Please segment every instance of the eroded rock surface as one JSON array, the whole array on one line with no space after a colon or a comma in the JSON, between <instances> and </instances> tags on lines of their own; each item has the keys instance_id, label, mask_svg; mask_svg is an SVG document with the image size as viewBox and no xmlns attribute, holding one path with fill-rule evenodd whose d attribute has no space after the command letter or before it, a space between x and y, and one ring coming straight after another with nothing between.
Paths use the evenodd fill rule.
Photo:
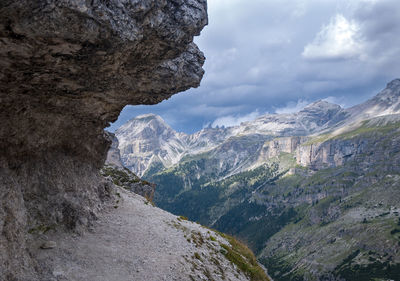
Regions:
<instances>
[{"instance_id":1,"label":"eroded rock surface","mask_svg":"<svg viewBox=\"0 0 400 281\"><path fill-rule=\"evenodd\" d=\"M193 39L207 23L206 0L136 0L132 1L114 0L109 1L101 0L88 1L78 0L40 0L36 1L18 0L0 2L0 121L0 246L0 276L6 280L37 280L37 274L41 270L29 253L26 241L35 230L64 226L71 230L90 223L110 195L110 184L103 180L98 171L103 165L110 142L104 137L103 128L118 117L120 111L126 104L155 104L177 92L199 85L203 72L202 67L204 56L193 43Z\"/></svg>"}]
</instances>

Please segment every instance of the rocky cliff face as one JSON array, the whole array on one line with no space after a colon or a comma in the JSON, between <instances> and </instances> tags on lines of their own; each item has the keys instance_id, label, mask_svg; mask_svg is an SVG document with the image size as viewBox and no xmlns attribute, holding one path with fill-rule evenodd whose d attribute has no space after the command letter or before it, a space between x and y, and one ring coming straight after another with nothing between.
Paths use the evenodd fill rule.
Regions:
<instances>
[{"instance_id":1,"label":"rocky cliff face","mask_svg":"<svg viewBox=\"0 0 400 281\"><path fill-rule=\"evenodd\" d=\"M306 138L298 137L284 137L280 138L277 138L270 141L264 143L257 162L264 162L272 158L277 157L282 153L295 153L302 142L304 142Z\"/></svg>"},{"instance_id":2,"label":"rocky cliff face","mask_svg":"<svg viewBox=\"0 0 400 281\"><path fill-rule=\"evenodd\" d=\"M309 167L315 170L319 170L325 168L332 167L336 167L344 164L346 161L353 160L356 155L363 153L366 145L366 141L361 139L353 139L345 140L341 139L339 140L332 140L330 141L312 144L307 144L299 147L296 153L297 163L305 167Z\"/></svg>"},{"instance_id":3,"label":"rocky cliff face","mask_svg":"<svg viewBox=\"0 0 400 281\"><path fill-rule=\"evenodd\" d=\"M119 146L119 142L117 138L116 138L114 134L106 132L111 142L111 144L109 150L108 150L106 159L105 164L111 166L122 169L124 166L121 159L120 151L118 147Z\"/></svg>"},{"instance_id":4,"label":"rocky cliff face","mask_svg":"<svg viewBox=\"0 0 400 281\"><path fill-rule=\"evenodd\" d=\"M2 124L0 128L0 228L0 275L7 280L37 280L40 269L27 251L30 230L45 227L62 227L73 229L90 223L110 195L110 185L98 173L104 162L110 143L103 133L103 128L116 119L121 109L128 104L154 104L180 91L199 85L203 73L202 66L205 57L192 42L207 22L206 0L174 1L81 1L75 0L51 1L35 1L18 0L0 2L0 117Z\"/></svg>"}]
</instances>

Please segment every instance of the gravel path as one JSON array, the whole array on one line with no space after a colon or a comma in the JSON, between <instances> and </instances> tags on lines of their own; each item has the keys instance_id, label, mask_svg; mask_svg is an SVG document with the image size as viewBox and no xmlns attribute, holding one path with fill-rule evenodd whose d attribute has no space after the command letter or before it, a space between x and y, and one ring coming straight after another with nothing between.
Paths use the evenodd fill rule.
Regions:
<instances>
[{"instance_id":1,"label":"gravel path","mask_svg":"<svg viewBox=\"0 0 400 281\"><path fill-rule=\"evenodd\" d=\"M44 250L39 248L43 240L38 239L34 252L40 264L46 268L43 280L129 281L144 280L249 280L246 276L239 272L234 265L229 262L221 252L220 243L229 244L226 240L215 233L197 224L183 220L167 212L153 206L140 196L123 190L117 190L121 197L118 203L118 208L113 208L105 212L97 222L92 231L79 235L68 233L57 233L49 234L44 237L47 241L53 241L57 243L54 248Z\"/></svg>"}]
</instances>

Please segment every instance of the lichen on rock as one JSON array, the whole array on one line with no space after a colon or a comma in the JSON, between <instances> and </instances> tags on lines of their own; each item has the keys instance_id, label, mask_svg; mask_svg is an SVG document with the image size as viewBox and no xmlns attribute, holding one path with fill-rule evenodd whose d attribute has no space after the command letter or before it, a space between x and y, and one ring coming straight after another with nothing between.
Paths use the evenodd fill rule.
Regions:
<instances>
[{"instance_id":1,"label":"lichen on rock","mask_svg":"<svg viewBox=\"0 0 400 281\"><path fill-rule=\"evenodd\" d=\"M206 0L113 0L109 1L57 0L5 0L0 3L0 119L2 123L0 127L0 273L7 280L36 280L40 269L28 253L29 230L40 225L54 225L71 229L90 224L109 197L109 183L103 180L99 172L104 162L110 143L104 135L103 129L111 122L115 121L123 107L128 104L155 104L169 97L173 94L199 85L203 72L204 57L192 40L207 23Z\"/></svg>"}]
</instances>

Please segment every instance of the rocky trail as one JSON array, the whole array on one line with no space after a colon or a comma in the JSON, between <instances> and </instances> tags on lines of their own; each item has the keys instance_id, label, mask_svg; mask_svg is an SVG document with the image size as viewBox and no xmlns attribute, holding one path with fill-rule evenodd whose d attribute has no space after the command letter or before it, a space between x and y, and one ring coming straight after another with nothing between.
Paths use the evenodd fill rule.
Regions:
<instances>
[{"instance_id":1,"label":"rocky trail","mask_svg":"<svg viewBox=\"0 0 400 281\"><path fill-rule=\"evenodd\" d=\"M235 265L229 262L221 252L220 243L229 244L226 240L215 233L195 223L187 221L155 207L141 196L119 189L120 198L118 204L108 209L95 223L91 231L80 234L62 233L55 232L48 234L43 234L36 238L31 250L34 254L36 259L45 270L42 280L94 280L98 281L105 280L123 281L134 280L249 280L246 276L237 270ZM45 243L53 240L56 244L54 248L46 249L39 248Z\"/></svg>"}]
</instances>

